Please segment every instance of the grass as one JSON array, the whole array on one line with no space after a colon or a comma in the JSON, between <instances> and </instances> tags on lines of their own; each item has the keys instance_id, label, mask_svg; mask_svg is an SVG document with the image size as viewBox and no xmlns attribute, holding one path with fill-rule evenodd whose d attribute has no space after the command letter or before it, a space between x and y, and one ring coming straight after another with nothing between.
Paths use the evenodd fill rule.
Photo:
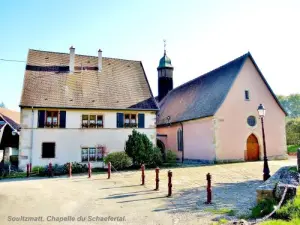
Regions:
<instances>
[{"instance_id":1,"label":"grass","mask_svg":"<svg viewBox=\"0 0 300 225\"><path fill-rule=\"evenodd\" d=\"M228 219L222 218L217 222L213 223L213 225L219 225L226 224L230 221L226 220Z\"/></svg>"},{"instance_id":2,"label":"grass","mask_svg":"<svg viewBox=\"0 0 300 225\"><path fill-rule=\"evenodd\" d=\"M297 172L297 167L295 166L292 167L291 168L290 166L289 171L293 172Z\"/></svg>"},{"instance_id":3,"label":"grass","mask_svg":"<svg viewBox=\"0 0 300 225\"><path fill-rule=\"evenodd\" d=\"M262 225L299 225L300 223L300 219L298 218L292 220L291 221L279 220L270 220L259 224Z\"/></svg>"},{"instance_id":4,"label":"grass","mask_svg":"<svg viewBox=\"0 0 300 225\"><path fill-rule=\"evenodd\" d=\"M296 153L298 148L300 148L300 145L288 145L287 150L288 148L288 153Z\"/></svg>"},{"instance_id":5,"label":"grass","mask_svg":"<svg viewBox=\"0 0 300 225\"><path fill-rule=\"evenodd\" d=\"M236 213L234 210L225 208L219 209L212 209L209 208L205 209L205 211L215 214L227 214L229 216L234 216Z\"/></svg>"}]
</instances>

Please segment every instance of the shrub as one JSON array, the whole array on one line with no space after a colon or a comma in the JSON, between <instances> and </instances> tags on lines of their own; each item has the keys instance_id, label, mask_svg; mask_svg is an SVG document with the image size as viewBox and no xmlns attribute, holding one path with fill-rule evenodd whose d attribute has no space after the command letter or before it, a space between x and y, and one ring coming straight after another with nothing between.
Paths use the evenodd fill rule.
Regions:
<instances>
[{"instance_id":1,"label":"shrub","mask_svg":"<svg viewBox=\"0 0 300 225\"><path fill-rule=\"evenodd\" d=\"M167 150L166 157L166 162L168 163L175 164L176 162L177 157L176 153L171 150Z\"/></svg>"},{"instance_id":2,"label":"shrub","mask_svg":"<svg viewBox=\"0 0 300 225\"><path fill-rule=\"evenodd\" d=\"M78 173L86 173L88 170L88 168L86 164L82 164L77 162L72 162L72 174L75 173L73 174ZM69 163L68 163L64 164L64 165L66 169L66 173L68 173L68 167Z\"/></svg>"},{"instance_id":3,"label":"shrub","mask_svg":"<svg viewBox=\"0 0 300 225\"><path fill-rule=\"evenodd\" d=\"M152 153L150 153L149 160L147 163L147 165L155 167L156 166L158 166L162 164L163 162L162 154L160 148L156 147L154 147L152 151Z\"/></svg>"},{"instance_id":4,"label":"shrub","mask_svg":"<svg viewBox=\"0 0 300 225\"><path fill-rule=\"evenodd\" d=\"M274 206L277 204L275 200L273 199L264 199L258 203L253 209L252 207L252 212L251 217L254 218L260 218L270 213L274 210Z\"/></svg>"},{"instance_id":5,"label":"shrub","mask_svg":"<svg viewBox=\"0 0 300 225\"><path fill-rule=\"evenodd\" d=\"M300 218L300 191L298 191L296 198L292 200L287 201L287 203L281 207L281 208L277 210L275 215L274 217L278 219L282 219L289 220L296 218Z\"/></svg>"},{"instance_id":6,"label":"shrub","mask_svg":"<svg viewBox=\"0 0 300 225\"><path fill-rule=\"evenodd\" d=\"M143 164L150 165L158 165L162 163L162 155L159 149L160 148L154 148L152 143L146 135L138 132L134 129L132 133L126 142L125 148L125 152L126 152L128 156L132 158L134 164L139 165L145 163Z\"/></svg>"},{"instance_id":7,"label":"shrub","mask_svg":"<svg viewBox=\"0 0 300 225\"><path fill-rule=\"evenodd\" d=\"M40 176L45 176L45 166L34 166L32 169L32 173L36 174Z\"/></svg>"},{"instance_id":8,"label":"shrub","mask_svg":"<svg viewBox=\"0 0 300 225\"><path fill-rule=\"evenodd\" d=\"M116 152L108 154L104 159L104 161L107 165L109 161L110 163L111 161L112 166L117 169L123 169L128 167L132 165L132 159L124 152Z\"/></svg>"}]
</instances>

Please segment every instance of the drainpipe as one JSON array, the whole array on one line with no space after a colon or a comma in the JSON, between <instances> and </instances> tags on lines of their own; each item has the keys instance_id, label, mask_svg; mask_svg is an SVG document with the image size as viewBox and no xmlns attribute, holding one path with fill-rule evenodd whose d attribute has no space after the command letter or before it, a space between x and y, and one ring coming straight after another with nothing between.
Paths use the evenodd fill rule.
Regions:
<instances>
[{"instance_id":1,"label":"drainpipe","mask_svg":"<svg viewBox=\"0 0 300 225\"><path fill-rule=\"evenodd\" d=\"M184 123L180 122L182 133L182 165L184 162L184 135L183 124Z\"/></svg>"},{"instance_id":2,"label":"drainpipe","mask_svg":"<svg viewBox=\"0 0 300 225\"><path fill-rule=\"evenodd\" d=\"M30 159L30 163L32 166L32 159L33 145L33 133L34 119L34 113L33 106L30 108L32 108L32 112L31 125L31 144Z\"/></svg>"}]
</instances>

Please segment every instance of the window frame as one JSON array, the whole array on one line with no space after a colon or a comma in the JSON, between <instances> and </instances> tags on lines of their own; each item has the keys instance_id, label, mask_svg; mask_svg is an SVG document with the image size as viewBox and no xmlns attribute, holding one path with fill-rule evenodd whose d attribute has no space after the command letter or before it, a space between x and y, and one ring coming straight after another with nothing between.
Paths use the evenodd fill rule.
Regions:
<instances>
[{"instance_id":1,"label":"window frame","mask_svg":"<svg viewBox=\"0 0 300 225\"><path fill-rule=\"evenodd\" d=\"M177 150L182 152L183 150L183 132L181 128L178 128L177 133Z\"/></svg>"},{"instance_id":2,"label":"window frame","mask_svg":"<svg viewBox=\"0 0 300 225\"><path fill-rule=\"evenodd\" d=\"M135 113L124 113L123 120L123 127L126 128L138 128L138 117L137 115L139 114ZM126 123L126 115L129 115L129 123ZM132 116L136 117L135 118L135 123L132 123Z\"/></svg>"},{"instance_id":3,"label":"window frame","mask_svg":"<svg viewBox=\"0 0 300 225\"><path fill-rule=\"evenodd\" d=\"M44 159L51 159L55 158L56 154L56 142L42 142L41 147L41 158ZM53 157L46 157L42 156L45 154L43 154L44 148L44 144L53 144L54 146L53 152L54 150L53 154Z\"/></svg>"},{"instance_id":4,"label":"window frame","mask_svg":"<svg viewBox=\"0 0 300 225\"><path fill-rule=\"evenodd\" d=\"M244 93L244 97L245 101L250 101L250 91L249 90L245 90ZM248 97L248 98L247 99L247 97Z\"/></svg>"},{"instance_id":5,"label":"window frame","mask_svg":"<svg viewBox=\"0 0 300 225\"><path fill-rule=\"evenodd\" d=\"M45 110L44 126L44 128L59 128L60 122L60 111L58 110ZM53 122L53 118L56 118L53 115L55 113L57 113L57 122L55 126L54 126ZM48 121L47 120L49 112L51 115L50 117L51 119L50 125L48 125Z\"/></svg>"},{"instance_id":6,"label":"window frame","mask_svg":"<svg viewBox=\"0 0 300 225\"><path fill-rule=\"evenodd\" d=\"M81 163L96 162L103 162L103 156L101 154L102 149L98 149L97 147L81 147L81 153L80 151L81 157ZM82 155L83 149L87 149L87 160L85 161L82 160ZM90 157L90 150L93 149L95 150L94 156L95 154L95 160L92 160L91 162ZM101 158L97 157L100 155L101 155ZM103 148L105 147L100 147Z\"/></svg>"},{"instance_id":7,"label":"window frame","mask_svg":"<svg viewBox=\"0 0 300 225\"><path fill-rule=\"evenodd\" d=\"M81 117L81 128L85 128L89 129L94 128L104 128L104 115L102 114L82 114ZM102 117L102 125L99 126L98 123L98 117ZM90 122L91 120L91 116L95 116L95 119L92 121L95 121L92 126ZM83 120L84 122L83 117L86 116L87 116L87 124L84 125Z\"/></svg>"}]
</instances>

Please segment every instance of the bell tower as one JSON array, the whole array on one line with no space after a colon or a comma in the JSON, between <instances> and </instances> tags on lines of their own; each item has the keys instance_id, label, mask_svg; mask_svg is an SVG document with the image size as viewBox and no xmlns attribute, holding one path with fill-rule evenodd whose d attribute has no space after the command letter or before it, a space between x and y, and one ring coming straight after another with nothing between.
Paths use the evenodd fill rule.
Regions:
<instances>
[{"instance_id":1,"label":"bell tower","mask_svg":"<svg viewBox=\"0 0 300 225\"><path fill-rule=\"evenodd\" d=\"M166 42L164 39L164 56L160 59L158 69L157 67L158 75L158 101L160 102L168 93L170 91L173 89L173 69L174 69L171 63L171 59L166 55Z\"/></svg>"}]
</instances>

